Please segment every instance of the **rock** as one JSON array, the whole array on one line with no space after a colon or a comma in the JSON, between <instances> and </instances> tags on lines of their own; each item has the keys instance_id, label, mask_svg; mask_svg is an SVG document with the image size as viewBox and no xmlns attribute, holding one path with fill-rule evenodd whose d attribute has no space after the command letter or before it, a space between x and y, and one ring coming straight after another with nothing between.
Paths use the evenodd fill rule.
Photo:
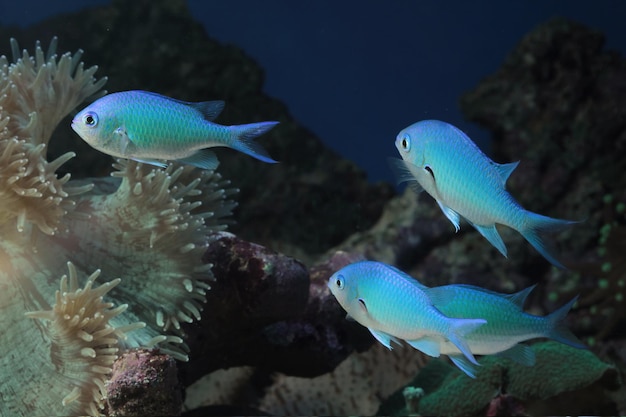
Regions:
<instances>
[{"instance_id":1,"label":"rock","mask_svg":"<svg viewBox=\"0 0 626 417\"><path fill-rule=\"evenodd\" d=\"M107 400L107 415L113 417L120 416L160 416L164 415L179 416L182 408L182 396L181 387L178 380L176 362L169 356L145 349L135 349L123 353L116 361L113 366L113 372L110 379L106 384Z\"/></svg>"}]
</instances>

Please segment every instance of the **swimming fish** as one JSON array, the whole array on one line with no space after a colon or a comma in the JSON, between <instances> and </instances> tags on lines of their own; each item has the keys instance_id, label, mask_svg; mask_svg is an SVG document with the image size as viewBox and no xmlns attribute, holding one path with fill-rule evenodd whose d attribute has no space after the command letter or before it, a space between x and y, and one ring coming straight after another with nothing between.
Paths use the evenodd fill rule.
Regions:
<instances>
[{"instance_id":1,"label":"swimming fish","mask_svg":"<svg viewBox=\"0 0 626 417\"><path fill-rule=\"evenodd\" d=\"M578 297L573 299L547 316L536 316L523 312L523 304L535 285L513 294L506 294L490 291L476 286L460 284L454 284L430 288L426 291L433 305L446 316L453 318L482 318L488 322L465 336L465 340L473 355L488 355L497 354L511 359L528 366L534 365L535 361L534 351L526 345L519 343L536 338L549 338L577 348L585 348L584 344L575 337L563 322L567 314ZM449 356L454 363L468 375L475 376L475 367L454 344L444 341L440 346L440 353Z\"/></svg>"},{"instance_id":2,"label":"swimming fish","mask_svg":"<svg viewBox=\"0 0 626 417\"><path fill-rule=\"evenodd\" d=\"M275 163L262 146L252 140L274 127L278 122L272 121L241 125L225 126L212 122L224 108L224 101L185 102L150 92L137 90L109 94L97 100L78 113L72 121L72 129L84 140L94 148L115 157L126 158L162 167L167 165L161 160L174 160L205 169L215 169L219 164L214 152L205 148L222 146L235 149L264 162Z\"/></svg>"},{"instance_id":3,"label":"swimming fish","mask_svg":"<svg viewBox=\"0 0 626 417\"><path fill-rule=\"evenodd\" d=\"M390 164L395 173L399 183L408 182L416 192L424 190L434 198L445 215L452 223L458 232L460 225L460 220L462 216L506 257L507 249L496 228L496 224L503 224L516 230L543 256L556 267L565 268L551 252L541 235L545 232L554 232L578 222L551 218L525 210L505 189L506 181L520 161L504 164L495 163L482 152L469 137L453 125L437 120L424 120L416 123L402 130L396 138L395 145L403 159L390 158Z\"/></svg>"},{"instance_id":4,"label":"swimming fish","mask_svg":"<svg viewBox=\"0 0 626 417\"><path fill-rule=\"evenodd\" d=\"M441 347L447 342L458 348L468 362L478 365L467 343L467 337L487 322L481 318L453 319L442 314L432 303L428 294L428 289L401 271L383 263L370 261L361 261L347 266L334 273L329 280L328 287L339 303L347 312L349 316L368 329L375 338L387 348L391 349L391 342L400 343L400 339L426 354L435 357L441 356Z\"/></svg>"}]
</instances>

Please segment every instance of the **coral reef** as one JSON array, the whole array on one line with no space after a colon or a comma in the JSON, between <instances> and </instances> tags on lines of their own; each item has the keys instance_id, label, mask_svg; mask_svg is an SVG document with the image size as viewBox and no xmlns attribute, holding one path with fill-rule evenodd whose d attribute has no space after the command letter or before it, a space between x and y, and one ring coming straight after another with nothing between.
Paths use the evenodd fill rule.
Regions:
<instances>
[{"instance_id":1,"label":"coral reef","mask_svg":"<svg viewBox=\"0 0 626 417\"><path fill-rule=\"evenodd\" d=\"M229 215L235 204L228 198L234 191L224 189L228 184L215 172L197 172L190 168L172 166L160 171L137 163L121 161L116 163L114 177L95 188L93 182L71 182L69 173L58 179L56 171L75 154L69 152L48 163L44 151L55 127L68 112L100 89L105 79L98 81L93 77L96 67L85 70L80 60L81 53L55 56L56 39L52 42L47 56L38 44L32 57L25 51L20 55L16 41L11 40L15 61L11 63L4 57L0 63L0 106L1 110L0 153L2 161L0 223L0 296L2 347L7 354L0 359L0 410L1 414L22 415L45 409L52 414L99 414L103 408L104 382L119 348L155 346L179 359L186 360L187 355L180 323L199 319L211 275L210 266L202 263L202 255L209 242L209 232L223 229L223 217ZM100 271L106 279L118 278L97 288L92 286ZM58 281L69 260L71 264L69 278L61 278L61 292ZM96 270L82 287L79 278Z\"/></svg>"},{"instance_id":2,"label":"coral reef","mask_svg":"<svg viewBox=\"0 0 626 417\"><path fill-rule=\"evenodd\" d=\"M433 361L426 366L408 386L423 388L425 395L419 401L416 411L423 415L439 415L454 416L482 414L486 412L490 415L504 415L506 411L521 410L532 415L543 415L547 413L566 414L576 411L595 414L611 414L617 411L608 399L607 392L618 388L621 384L619 372L614 366L603 362L589 351L577 349L552 341L535 343L531 347L536 355L537 363L532 366L527 366L496 356L488 356L481 359L476 379L472 380L456 369L440 361ZM379 410L378 414L404 415L407 409L401 410L393 408L403 404L398 398L406 395L400 390L391 401ZM573 391L585 400L568 404L560 403L559 395L570 396ZM551 407L539 401L550 399ZM581 403L586 405L579 409Z\"/></svg>"}]
</instances>

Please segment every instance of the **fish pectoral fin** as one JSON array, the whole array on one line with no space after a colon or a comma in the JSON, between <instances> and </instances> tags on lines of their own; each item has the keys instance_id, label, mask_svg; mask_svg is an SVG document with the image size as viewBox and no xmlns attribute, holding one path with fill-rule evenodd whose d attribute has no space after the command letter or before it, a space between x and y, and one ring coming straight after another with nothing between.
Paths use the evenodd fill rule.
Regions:
<instances>
[{"instance_id":1,"label":"fish pectoral fin","mask_svg":"<svg viewBox=\"0 0 626 417\"><path fill-rule=\"evenodd\" d=\"M424 337L419 339L413 340L407 340L406 342L414 348L429 356L434 357L440 357L440 343L435 339L431 337Z\"/></svg>"},{"instance_id":2,"label":"fish pectoral fin","mask_svg":"<svg viewBox=\"0 0 626 417\"><path fill-rule=\"evenodd\" d=\"M391 350L392 349L391 345L391 341L396 342L394 343L400 344L400 341L395 337L386 333L381 331L368 328L368 329L373 336L382 344L386 347Z\"/></svg>"},{"instance_id":3,"label":"fish pectoral fin","mask_svg":"<svg viewBox=\"0 0 626 417\"><path fill-rule=\"evenodd\" d=\"M448 207L443 204L438 200L436 200L439 206L444 214L451 222L454 226L455 228L455 232L458 232L460 229L460 222L461 216L454 210L449 207Z\"/></svg>"},{"instance_id":4,"label":"fish pectoral fin","mask_svg":"<svg viewBox=\"0 0 626 417\"><path fill-rule=\"evenodd\" d=\"M119 142L120 146L120 154L125 157L129 157L133 155L136 147L128 135L126 130L122 127L118 127L114 132L118 137Z\"/></svg>"},{"instance_id":5,"label":"fish pectoral fin","mask_svg":"<svg viewBox=\"0 0 626 417\"><path fill-rule=\"evenodd\" d=\"M396 179L396 183L399 184L407 182L410 187L418 194L425 189L421 186L418 182L415 175L412 170L417 168L416 166L407 162L402 159L388 157L388 163Z\"/></svg>"},{"instance_id":6,"label":"fish pectoral fin","mask_svg":"<svg viewBox=\"0 0 626 417\"><path fill-rule=\"evenodd\" d=\"M461 370L471 378L476 378L477 366L469 361L468 361L466 357L459 355L450 355L449 357L452 362Z\"/></svg>"},{"instance_id":7,"label":"fish pectoral fin","mask_svg":"<svg viewBox=\"0 0 626 417\"><path fill-rule=\"evenodd\" d=\"M483 226L477 225L472 223L473 227L480 232L480 234L488 240L503 256L507 257L507 249L503 241L496 228L495 224L488 226Z\"/></svg>"},{"instance_id":8,"label":"fish pectoral fin","mask_svg":"<svg viewBox=\"0 0 626 417\"><path fill-rule=\"evenodd\" d=\"M215 170L219 166L219 162L216 155L213 151L206 149L202 149L187 157L176 160L182 163L187 164L200 168L208 170Z\"/></svg>"},{"instance_id":9,"label":"fish pectoral fin","mask_svg":"<svg viewBox=\"0 0 626 417\"><path fill-rule=\"evenodd\" d=\"M535 353L529 346L522 344L518 344L504 351L497 353L498 356L504 357L512 360L522 365L529 366L533 366L536 361Z\"/></svg>"},{"instance_id":10,"label":"fish pectoral fin","mask_svg":"<svg viewBox=\"0 0 626 417\"><path fill-rule=\"evenodd\" d=\"M153 159L145 159L133 158L129 158L131 159L138 162L151 165L162 168L166 168L167 164L159 160Z\"/></svg>"}]
</instances>

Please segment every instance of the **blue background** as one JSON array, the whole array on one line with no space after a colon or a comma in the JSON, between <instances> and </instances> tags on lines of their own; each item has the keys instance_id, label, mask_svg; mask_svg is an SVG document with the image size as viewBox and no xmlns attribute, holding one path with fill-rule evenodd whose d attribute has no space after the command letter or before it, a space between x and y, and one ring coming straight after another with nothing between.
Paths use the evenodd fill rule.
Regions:
<instances>
[{"instance_id":1,"label":"blue background","mask_svg":"<svg viewBox=\"0 0 626 417\"><path fill-rule=\"evenodd\" d=\"M622 1L506 1L438 1L396 0L392 1L354 0L279 1L237 0L212 1L190 0L188 4L194 17L204 24L209 35L222 42L240 46L266 70L266 93L285 102L296 119L317 134L327 145L366 170L371 181L383 180L394 182L385 160L387 156L397 156L393 143L399 130L419 120L435 118L453 123L465 131L488 152L489 134L478 127L464 120L457 106L458 97L497 69L522 36L551 17L561 16L573 19L606 33L608 47L626 54L626 2ZM27 1L0 2L0 24L26 26L53 15L86 8L84 0ZM91 0L88 5L109 4L103 0Z\"/></svg>"}]
</instances>

